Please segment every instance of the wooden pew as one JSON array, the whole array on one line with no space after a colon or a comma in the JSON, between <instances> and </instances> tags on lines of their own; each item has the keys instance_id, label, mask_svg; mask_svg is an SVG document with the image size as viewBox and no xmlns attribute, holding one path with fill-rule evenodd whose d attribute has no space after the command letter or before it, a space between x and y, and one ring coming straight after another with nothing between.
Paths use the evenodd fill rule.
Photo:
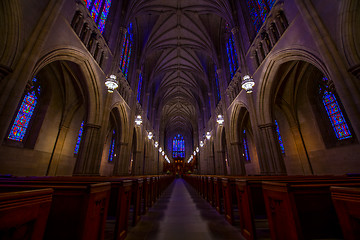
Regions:
<instances>
[{"instance_id":1,"label":"wooden pew","mask_svg":"<svg viewBox=\"0 0 360 240\"><path fill-rule=\"evenodd\" d=\"M14 192L17 189L33 189L52 188L54 189L53 198L45 232L44 239L54 240L61 239L79 239L84 240L86 239L95 240L104 238L104 231L106 220L106 215L108 208L110 193L110 183L86 184L88 183L82 184L76 182L66 183L56 183L43 181L38 183L30 181L9 181L5 183L1 180L0 188L6 189Z\"/></svg>"},{"instance_id":2,"label":"wooden pew","mask_svg":"<svg viewBox=\"0 0 360 240\"><path fill-rule=\"evenodd\" d=\"M108 219L116 219L114 230L114 235L117 240L123 239L127 236L129 214L131 199L134 207L134 213L132 216L132 221L134 225L139 221L141 212L141 203L143 198L149 200L152 198L154 202L154 197L148 193L148 195L144 192L142 183L144 179L151 178L147 176L119 177L85 177L77 176L75 177L32 177L31 180L35 182L49 181L53 183L78 182L83 183L111 182L111 191L110 204L108 214ZM162 183L162 187L161 191L165 189L170 184L173 179L171 176L155 176L159 180L154 182L154 188L153 192L154 194L158 191L160 179ZM29 178L13 178L12 181L29 181Z\"/></svg>"},{"instance_id":3,"label":"wooden pew","mask_svg":"<svg viewBox=\"0 0 360 240\"><path fill-rule=\"evenodd\" d=\"M44 189L11 192L6 188L0 188L0 239L30 239L32 240L43 239L45 228L50 210L52 199L53 189L48 188Z\"/></svg>"},{"instance_id":4,"label":"wooden pew","mask_svg":"<svg viewBox=\"0 0 360 240\"><path fill-rule=\"evenodd\" d=\"M234 214L233 207L235 192L235 178L231 177L227 177L225 178L221 178L223 202L224 210L225 217L227 221L231 224L235 223L234 222Z\"/></svg>"},{"instance_id":5,"label":"wooden pew","mask_svg":"<svg viewBox=\"0 0 360 240\"><path fill-rule=\"evenodd\" d=\"M212 176L208 176L207 178L208 188L208 202L211 204L209 205L215 206L214 203L214 189L213 178Z\"/></svg>"},{"instance_id":6,"label":"wooden pew","mask_svg":"<svg viewBox=\"0 0 360 240\"><path fill-rule=\"evenodd\" d=\"M335 187L331 187L330 190L333 203L341 226L343 235L346 240L356 240L360 238L360 187L355 188Z\"/></svg>"},{"instance_id":7,"label":"wooden pew","mask_svg":"<svg viewBox=\"0 0 360 240\"><path fill-rule=\"evenodd\" d=\"M221 178L216 176L213 177L214 191L214 203L216 210L220 213L222 213L223 208L222 207L222 200L223 198L222 193L222 189Z\"/></svg>"},{"instance_id":8,"label":"wooden pew","mask_svg":"<svg viewBox=\"0 0 360 240\"><path fill-rule=\"evenodd\" d=\"M146 177L144 178L143 189L143 201L142 214L145 214L148 210L150 206L150 192L149 194L150 188L150 177Z\"/></svg>"},{"instance_id":9,"label":"wooden pew","mask_svg":"<svg viewBox=\"0 0 360 240\"><path fill-rule=\"evenodd\" d=\"M331 239L329 238L341 239L342 235L339 223L331 199L330 190L330 186L334 185L347 186L360 186L360 182L325 180L305 180L296 182L263 182L262 185L266 209L270 228L271 238L280 240L285 239Z\"/></svg>"},{"instance_id":10,"label":"wooden pew","mask_svg":"<svg viewBox=\"0 0 360 240\"><path fill-rule=\"evenodd\" d=\"M310 175L308 176L254 176L240 177L236 179L236 189L237 201L239 216L240 228L243 234L246 239L255 239L259 236L256 236L256 222L262 223L262 225L266 225L267 219L265 204L263 196L262 187L262 181L273 181L277 182L286 181L300 181L304 180L313 181L323 180L332 181L346 181L353 180L357 182L358 178L349 178L345 176L333 176L329 175L317 176ZM266 229L262 229L261 234L267 235Z\"/></svg>"},{"instance_id":11,"label":"wooden pew","mask_svg":"<svg viewBox=\"0 0 360 240\"><path fill-rule=\"evenodd\" d=\"M141 215L141 205L143 194L143 178L134 178L133 181L133 185L132 189L133 195L132 194L133 212L133 226L134 226L140 221Z\"/></svg>"}]
</instances>

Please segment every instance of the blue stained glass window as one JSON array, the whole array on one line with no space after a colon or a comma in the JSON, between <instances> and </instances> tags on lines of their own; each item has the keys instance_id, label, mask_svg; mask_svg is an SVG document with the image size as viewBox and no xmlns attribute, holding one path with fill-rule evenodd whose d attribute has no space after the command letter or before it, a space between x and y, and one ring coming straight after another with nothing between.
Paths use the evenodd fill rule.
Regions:
<instances>
[{"instance_id":1,"label":"blue stained glass window","mask_svg":"<svg viewBox=\"0 0 360 240\"><path fill-rule=\"evenodd\" d=\"M231 79L232 79L236 72L239 66L237 54L235 46L235 42L232 34L229 28L229 26L230 25L226 24L226 28L229 33L230 31L230 35L228 40L226 44L226 48L227 52L229 66Z\"/></svg>"},{"instance_id":2,"label":"blue stained glass window","mask_svg":"<svg viewBox=\"0 0 360 240\"><path fill-rule=\"evenodd\" d=\"M98 24L98 28L102 34L105 28L106 20L108 16L110 7L111 5L111 0L105 0L104 3L104 7L103 5L101 16Z\"/></svg>"},{"instance_id":3,"label":"blue stained glass window","mask_svg":"<svg viewBox=\"0 0 360 240\"><path fill-rule=\"evenodd\" d=\"M342 140L347 139L352 137L348 124L347 124L344 116L335 95L331 92L326 84L329 80L325 77L324 76L322 80L325 85L321 85L319 86L319 90L322 95L322 101L326 111L335 133L338 140Z\"/></svg>"},{"instance_id":4,"label":"blue stained glass window","mask_svg":"<svg viewBox=\"0 0 360 240\"><path fill-rule=\"evenodd\" d=\"M217 93L217 101L218 103L221 99L220 88L219 84L219 80L217 72L217 68L215 65L215 81Z\"/></svg>"},{"instance_id":5,"label":"blue stained glass window","mask_svg":"<svg viewBox=\"0 0 360 240\"><path fill-rule=\"evenodd\" d=\"M282 139L280 133L279 127L277 122L275 119L276 130L278 137L278 139L280 147L282 154L285 154L285 150L284 148Z\"/></svg>"},{"instance_id":6,"label":"blue stained glass window","mask_svg":"<svg viewBox=\"0 0 360 240\"><path fill-rule=\"evenodd\" d=\"M89 10L91 6L91 5L93 1L94 0L83 0L84 2L84 3Z\"/></svg>"},{"instance_id":7,"label":"blue stained glass window","mask_svg":"<svg viewBox=\"0 0 360 240\"><path fill-rule=\"evenodd\" d=\"M80 126L80 130L79 130L77 142L75 147L74 154L78 154L79 149L80 145L83 132L83 128L84 122L83 120Z\"/></svg>"},{"instance_id":8,"label":"blue stained glass window","mask_svg":"<svg viewBox=\"0 0 360 240\"><path fill-rule=\"evenodd\" d=\"M257 32L259 31L266 18L274 4L276 0L247 0L247 4L252 21L256 31Z\"/></svg>"},{"instance_id":9,"label":"blue stained glass window","mask_svg":"<svg viewBox=\"0 0 360 240\"><path fill-rule=\"evenodd\" d=\"M142 83L143 77L142 79L142 75L140 72L139 77L139 78L138 88L137 99L140 104L141 98L141 91Z\"/></svg>"},{"instance_id":10,"label":"blue stained glass window","mask_svg":"<svg viewBox=\"0 0 360 240\"><path fill-rule=\"evenodd\" d=\"M84 3L88 9L94 21L98 26L98 30L99 29L102 34L105 28L106 22L109 12L111 5L111 0L83 0Z\"/></svg>"},{"instance_id":11,"label":"blue stained glass window","mask_svg":"<svg viewBox=\"0 0 360 240\"><path fill-rule=\"evenodd\" d=\"M111 144L109 150L109 152L108 161L111 162L113 161L115 147L115 143L116 133L114 128L112 135Z\"/></svg>"},{"instance_id":12,"label":"blue stained glass window","mask_svg":"<svg viewBox=\"0 0 360 240\"><path fill-rule=\"evenodd\" d=\"M250 157L248 145L246 133L246 130L243 130L243 144L245 160L248 162L250 162Z\"/></svg>"},{"instance_id":13,"label":"blue stained glass window","mask_svg":"<svg viewBox=\"0 0 360 240\"><path fill-rule=\"evenodd\" d=\"M173 140L173 158L185 158L185 142L182 135L179 134L175 136Z\"/></svg>"},{"instance_id":14,"label":"blue stained glass window","mask_svg":"<svg viewBox=\"0 0 360 240\"><path fill-rule=\"evenodd\" d=\"M98 17L100 13L101 8L102 0L95 0L92 7L91 11L91 15L95 22L97 22Z\"/></svg>"},{"instance_id":15,"label":"blue stained glass window","mask_svg":"<svg viewBox=\"0 0 360 240\"><path fill-rule=\"evenodd\" d=\"M133 32L132 23L130 23L124 36L123 41L122 51L120 63L120 67L122 72L126 79L127 79L127 77L129 66L132 49L133 37Z\"/></svg>"},{"instance_id":16,"label":"blue stained glass window","mask_svg":"<svg viewBox=\"0 0 360 240\"><path fill-rule=\"evenodd\" d=\"M28 91L26 92L24 97L11 128L8 138L9 139L17 141L22 142L24 138L30 122L36 108L38 101L38 97L40 93L40 87L35 76L28 84Z\"/></svg>"}]
</instances>

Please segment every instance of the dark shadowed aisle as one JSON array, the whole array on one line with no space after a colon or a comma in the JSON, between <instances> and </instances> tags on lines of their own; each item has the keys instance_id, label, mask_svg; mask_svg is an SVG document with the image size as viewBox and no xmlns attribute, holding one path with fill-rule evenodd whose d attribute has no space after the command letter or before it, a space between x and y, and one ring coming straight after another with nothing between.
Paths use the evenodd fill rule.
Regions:
<instances>
[{"instance_id":1,"label":"dark shadowed aisle","mask_svg":"<svg viewBox=\"0 0 360 240\"><path fill-rule=\"evenodd\" d=\"M239 229L231 225L203 199L182 179L176 179L163 194L157 202L134 228L130 230L126 240L155 239L178 240L187 240L194 239L198 240L219 239L244 239L241 234Z\"/></svg>"}]
</instances>

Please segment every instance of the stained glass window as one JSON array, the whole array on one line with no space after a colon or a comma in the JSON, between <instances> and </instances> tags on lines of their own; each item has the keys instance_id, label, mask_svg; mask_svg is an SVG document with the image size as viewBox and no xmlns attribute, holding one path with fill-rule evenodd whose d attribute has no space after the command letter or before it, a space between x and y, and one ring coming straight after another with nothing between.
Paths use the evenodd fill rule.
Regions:
<instances>
[{"instance_id":1,"label":"stained glass window","mask_svg":"<svg viewBox=\"0 0 360 240\"><path fill-rule=\"evenodd\" d=\"M83 120L80 126L80 130L79 130L77 142L75 147L74 154L78 154L79 149L82 136L83 130L84 122Z\"/></svg>"},{"instance_id":2,"label":"stained glass window","mask_svg":"<svg viewBox=\"0 0 360 240\"><path fill-rule=\"evenodd\" d=\"M217 72L217 68L215 65L215 80L217 95L217 104L221 99L220 88L219 84L219 80Z\"/></svg>"},{"instance_id":3,"label":"stained glass window","mask_svg":"<svg viewBox=\"0 0 360 240\"><path fill-rule=\"evenodd\" d=\"M111 0L83 0L84 3L90 12L93 19L98 26L98 30L99 29L101 33L103 33L111 5Z\"/></svg>"},{"instance_id":4,"label":"stained glass window","mask_svg":"<svg viewBox=\"0 0 360 240\"><path fill-rule=\"evenodd\" d=\"M25 136L27 130L29 126L30 121L33 115L37 105L40 92L40 86L36 77L35 76L28 84L21 104L11 128L8 138L9 139L17 141L22 142Z\"/></svg>"},{"instance_id":5,"label":"stained glass window","mask_svg":"<svg viewBox=\"0 0 360 240\"><path fill-rule=\"evenodd\" d=\"M319 87L320 94L322 94L322 101L327 114L332 125L334 131L338 140L342 140L347 139L352 137L348 124L347 124L341 109L335 95L329 88L327 84L329 80L325 77L323 77L321 83Z\"/></svg>"},{"instance_id":6,"label":"stained glass window","mask_svg":"<svg viewBox=\"0 0 360 240\"><path fill-rule=\"evenodd\" d=\"M276 0L247 0L247 5L249 10L250 16L254 25L256 31L257 33L260 29L266 18L266 17L270 11Z\"/></svg>"},{"instance_id":7,"label":"stained glass window","mask_svg":"<svg viewBox=\"0 0 360 240\"><path fill-rule=\"evenodd\" d=\"M173 140L173 158L185 158L185 142L182 135L179 134L175 136Z\"/></svg>"},{"instance_id":8,"label":"stained glass window","mask_svg":"<svg viewBox=\"0 0 360 240\"><path fill-rule=\"evenodd\" d=\"M127 80L127 77L129 66L132 49L133 37L133 32L132 23L130 23L124 36L123 41L122 51L120 63L120 67L124 76Z\"/></svg>"},{"instance_id":9,"label":"stained glass window","mask_svg":"<svg viewBox=\"0 0 360 240\"><path fill-rule=\"evenodd\" d=\"M229 33L229 38L226 44L226 48L227 52L229 67L230 71L230 75L231 79L232 79L236 72L238 68L239 67L237 54L235 46L235 42L232 34L229 28L229 26L230 25L226 24L226 28Z\"/></svg>"},{"instance_id":10,"label":"stained glass window","mask_svg":"<svg viewBox=\"0 0 360 240\"><path fill-rule=\"evenodd\" d=\"M243 130L243 146L245 161L250 162L250 157L248 145L246 133L246 130Z\"/></svg>"},{"instance_id":11,"label":"stained glass window","mask_svg":"<svg viewBox=\"0 0 360 240\"><path fill-rule=\"evenodd\" d=\"M142 83L143 77L142 79L142 75L140 72L139 77L139 78L138 88L137 99L140 104L141 98L141 91Z\"/></svg>"},{"instance_id":12,"label":"stained glass window","mask_svg":"<svg viewBox=\"0 0 360 240\"><path fill-rule=\"evenodd\" d=\"M112 133L111 144L109 150L109 152L108 161L111 162L113 161L115 146L115 141L116 135L115 128Z\"/></svg>"},{"instance_id":13,"label":"stained glass window","mask_svg":"<svg viewBox=\"0 0 360 240\"><path fill-rule=\"evenodd\" d=\"M285 150L284 148L282 139L280 133L279 127L277 121L278 120L275 120L276 130L277 134L280 147L282 154L285 154Z\"/></svg>"}]
</instances>

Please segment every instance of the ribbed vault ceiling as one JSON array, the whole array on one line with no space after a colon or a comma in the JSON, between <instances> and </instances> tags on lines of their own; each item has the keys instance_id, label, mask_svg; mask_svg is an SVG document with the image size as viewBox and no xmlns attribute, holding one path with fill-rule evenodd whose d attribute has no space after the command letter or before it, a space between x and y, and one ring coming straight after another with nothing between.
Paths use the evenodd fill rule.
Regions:
<instances>
[{"instance_id":1,"label":"ribbed vault ceiling","mask_svg":"<svg viewBox=\"0 0 360 240\"><path fill-rule=\"evenodd\" d=\"M192 138L195 130L203 128L202 124L208 120L210 111L209 96L213 79L214 64L218 65L217 58L219 51L221 33L224 20L221 16L232 16L226 1L217 0L148 0L144 1L137 1L128 6L128 21L136 22L138 41L140 47L140 62L143 66L142 70L145 74L146 83L143 84L150 96L150 117L155 127L169 137L180 132L187 138ZM232 19L226 19L228 23Z\"/></svg>"}]
</instances>

